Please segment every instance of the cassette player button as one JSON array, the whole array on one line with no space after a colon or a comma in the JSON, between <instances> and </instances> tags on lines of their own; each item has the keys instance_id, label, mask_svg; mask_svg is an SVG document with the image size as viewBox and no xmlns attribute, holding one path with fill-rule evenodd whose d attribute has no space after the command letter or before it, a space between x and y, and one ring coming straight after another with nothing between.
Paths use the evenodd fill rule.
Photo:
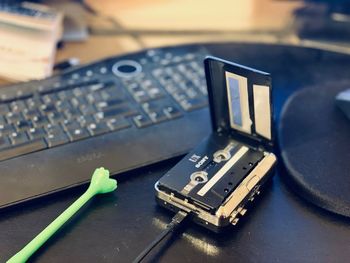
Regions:
<instances>
[{"instance_id":1,"label":"cassette player button","mask_svg":"<svg viewBox=\"0 0 350 263\"><path fill-rule=\"evenodd\" d=\"M249 191L253 189L258 182L260 181L260 177L258 175L254 175L246 184L246 186Z\"/></svg>"}]
</instances>

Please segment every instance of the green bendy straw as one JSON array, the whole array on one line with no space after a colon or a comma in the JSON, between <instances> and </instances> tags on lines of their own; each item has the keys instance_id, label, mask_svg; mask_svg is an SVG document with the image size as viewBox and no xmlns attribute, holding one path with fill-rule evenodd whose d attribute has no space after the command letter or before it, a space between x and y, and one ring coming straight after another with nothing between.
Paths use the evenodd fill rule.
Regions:
<instances>
[{"instance_id":1,"label":"green bendy straw","mask_svg":"<svg viewBox=\"0 0 350 263\"><path fill-rule=\"evenodd\" d=\"M117 181L113 179L109 178L109 171L101 167L95 170L92 177L89 187L85 193L81 196L39 234L21 250L7 261L7 263L17 263L26 262L32 254L38 250L62 225L66 222L88 201L97 194L101 194L110 192L114 191L117 187Z\"/></svg>"}]
</instances>

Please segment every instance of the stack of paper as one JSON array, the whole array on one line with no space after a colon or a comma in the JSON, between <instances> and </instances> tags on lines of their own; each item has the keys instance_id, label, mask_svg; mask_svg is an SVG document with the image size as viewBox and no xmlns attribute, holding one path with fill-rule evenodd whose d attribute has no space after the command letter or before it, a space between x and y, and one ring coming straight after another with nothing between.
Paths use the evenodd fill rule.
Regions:
<instances>
[{"instance_id":1,"label":"stack of paper","mask_svg":"<svg viewBox=\"0 0 350 263\"><path fill-rule=\"evenodd\" d=\"M62 34L62 14L46 6L24 2L20 4L0 4L0 76L15 80L23 81L31 79L37 79L49 76L52 72L57 41L59 40Z\"/></svg>"}]
</instances>

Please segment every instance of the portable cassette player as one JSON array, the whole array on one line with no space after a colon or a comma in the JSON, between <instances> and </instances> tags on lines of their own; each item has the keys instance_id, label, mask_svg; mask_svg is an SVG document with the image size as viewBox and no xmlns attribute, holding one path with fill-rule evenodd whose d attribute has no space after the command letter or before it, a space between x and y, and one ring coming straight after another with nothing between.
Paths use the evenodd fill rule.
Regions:
<instances>
[{"instance_id":1,"label":"portable cassette player","mask_svg":"<svg viewBox=\"0 0 350 263\"><path fill-rule=\"evenodd\" d=\"M156 198L159 204L176 212L180 210L191 213L194 221L216 232L220 232L225 227L231 224L235 225L241 216L246 212L247 204L254 199L273 172L277 157L272 152L273 140L271 86L271 78L269 74L264 72L226 61L213 57L207 57L204 62L213 132L169 171L155 184Z\"/></svg>"}]
</instances>

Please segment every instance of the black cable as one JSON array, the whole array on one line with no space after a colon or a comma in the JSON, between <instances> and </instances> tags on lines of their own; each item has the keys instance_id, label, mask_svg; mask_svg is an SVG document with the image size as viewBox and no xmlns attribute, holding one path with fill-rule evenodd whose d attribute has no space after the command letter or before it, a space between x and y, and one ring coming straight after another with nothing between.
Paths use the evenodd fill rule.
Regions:
<instances>
[{"instance_id":1,"label":"black cable","mask_svg":"<svg viewBox=\"0 0 350 263\"><path fill-rule=\"evenodd\" d=\"M147 247L143 250L133 262L134 263L138 263L142 261L151 251L158 244L167 236L171 233L174 233L182 224L189 214L183 211L179 211L172 219L172 220L167 226L165 230Z\"/></svg>"}]
</instances>

